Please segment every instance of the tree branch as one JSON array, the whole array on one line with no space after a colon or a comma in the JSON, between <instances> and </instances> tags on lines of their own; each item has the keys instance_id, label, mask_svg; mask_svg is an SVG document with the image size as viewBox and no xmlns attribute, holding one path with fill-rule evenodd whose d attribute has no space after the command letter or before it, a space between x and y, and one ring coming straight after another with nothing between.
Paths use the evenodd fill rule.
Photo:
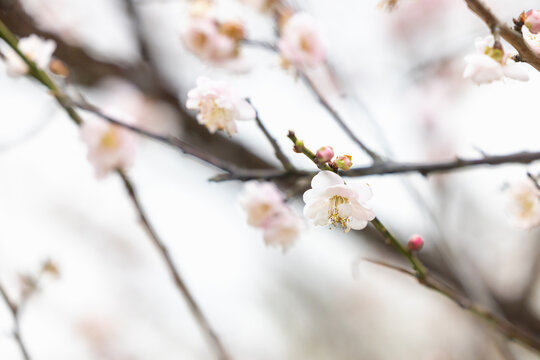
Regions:
<instances>
[{"instance_id":1,"label":"tree branch","mask_svg":"<svg viewBox=\"0 0 540 360\"><path fill-rule=\"evenodd\" d=\"M345 172L340 172L340 175L346 177L357 177L375 175L381 175L410 173L415 172L425 176L435 173L439 173L479 166L511 164L528 164L540 159L540 151L536 152L530 152L524 151L503 155L491 155L476 159L464 159L458 158L455 160L429 163L385 162L363 167L355 167ZM229 174L221 174L213 178L212 181L223 181L236 180L245 181L255 179L263 179L267 180L289 178L310 177L316 175L316 171L297 171L285 172L277 170L256 170L242 171Z\"/></svg>"}]
</instances>

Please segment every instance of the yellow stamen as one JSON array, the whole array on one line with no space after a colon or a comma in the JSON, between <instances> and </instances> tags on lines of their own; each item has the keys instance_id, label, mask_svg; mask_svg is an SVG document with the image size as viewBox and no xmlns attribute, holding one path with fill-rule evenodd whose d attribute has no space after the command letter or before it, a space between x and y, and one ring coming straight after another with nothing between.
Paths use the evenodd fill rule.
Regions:
<instances>
[{"instance_id":1,"label":"yellow stamen","mask_svg":"<svg viewBox=\"0 0 540 360\"><path fill-rule=\"evenodd\" d=\"M118 144L119 143L117 133L115 128L111 126L110 126L106 133L102 136L100 143L102 147L109 148L115 148Z\"/></svg>"},{"instance_id":2,"label":"yellow stamen","mask_svg":"<svg viewBox=\"0 0 540 360\"><path fill-rule=\"evenodd\" d=\"M350 203L348 199L341 196L336 195L330 198L328 214L328 218L332 225L338 227L336 226L341 226L347 233L350 229L348 222L350 222L350 217L342 217L338 207L341 205Z\"/></svg>"}]
</instances>

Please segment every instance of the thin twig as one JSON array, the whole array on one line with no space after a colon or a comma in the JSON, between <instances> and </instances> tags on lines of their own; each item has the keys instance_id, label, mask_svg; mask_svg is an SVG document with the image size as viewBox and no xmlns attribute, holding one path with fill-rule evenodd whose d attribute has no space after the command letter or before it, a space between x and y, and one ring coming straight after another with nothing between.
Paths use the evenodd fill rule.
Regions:
<instances>
[{"instance_id":1,"label":"thin twig","mask_svg":"<svg viewBox=\"0 0 540 360\"><path fill-rule=\"evenodd\" d=\"M230 359L216 334L212 329L185 285L170 256L167 249L157 236L150 224L137 197L131 181L125 173L121 170L117 170L118 175L120 176L129 195L135 207L145 229L148 233L151 239L164 259L167 266L172 275L177 288L187 301L190 309L197 322L214 350L219 360L226 360ZM23 54L19 49L17 45L18 41L0 19L0 38L4 39L8 44L23 60L29 66L29 75L37 80L49 89L51 93L73 121L78 125L82 124L83 120L76 111L71 100L61 91L45 72L37 67L36 64ZM136 131L148 136L152 135L157 140L169 140L150 133L138 128L131 127L131 131ZM130 128L130 126L122 123L122 126ZM95 108L88 111L97 111ZM112 122L113 119L107 119Z\"/></svg>"},{"instance_id":2,"label":"thin twig","mask_svg":"<svg viewBox=\"0 0 540 360\"><path fill-rule=\"evenodd\" d=\"M255 112L255 119L258 126L272 146L276 157L281 163L285 171L294 171L294 166L283 152L277 142L269 132L264 125L259 116L259 114L255 107L251 103L250 99L247 99L247 101L253 108Z\"/></svg>"},{"instance_id":3,"label":"thin twig","mask_svg":"<svg viewBox=\"0 0 540 360\"><path fill-rule=\"evenodd\" d=\"M427 163L385 162L368 166L351 168L348 172L340 172L340 175L346 177L356 177L376 175L381 175L411 173L415 172L425 176L434 173L439 173L466 168L490 165L519 164L528 164L540 159L540 151L534 152L523 151L504 155L492 155L476 159L464 159L458 158L454 160L439 162ZM318 172L310 171L304 171L284 172L280 170L265 170L241 170L237 173L221 174L211 179L214 181L221 181L238 180L245 181L255 179L263 179L267 180L283 178L308 177L314 176Z\"/></svg>"},{"instance_id":4,"label":"thin twig","mask_svg":"<svg viewBox=\"0 0 540 360\"><path fill-rule=\"evenodd\" d=\"M139 198L131 181L123 170L117 170L118 175L120 176L132 202L137 211L140 220L149 237L158 250L177 288L181 293L188 305L191 312L195 318L210 344L212 344L215 352L220 360L226 360L230 359L225 349L220 340L210 325L193 296L188 289L166 247L149 221Z\"/></svg>"},{"instance_id":5,"label":"thin twig","mask_svg":"<svg viewBox=\"0 0 540 360\"><path fill-rule=\"evenodd\" d=\"M195 157L207 163L225 171L232 173L239 170L236 166L220 159L200 150L178 138L173 136L159 135L136 126L132 125L106 114L97 107L86 102L76 102L70 99L65 101L72 106L88 111L113 124L127 129L131 131L177 149L184 153Z\"/></svg>"},{"instance_id":6,"label":"thin twig","mask_svg":"<svg viewBox=\"0 0 540 360\"><path fill-rule=\"evenodd\" d=\"M13 336L20 350L24 360L30 360L31 358L24 342L22 339L20 331L20 320L19 322L20 314L20 307L11 300L2 284L0 284L0 296L8 307L13 318Z\"/></svg>"}]
</instances>

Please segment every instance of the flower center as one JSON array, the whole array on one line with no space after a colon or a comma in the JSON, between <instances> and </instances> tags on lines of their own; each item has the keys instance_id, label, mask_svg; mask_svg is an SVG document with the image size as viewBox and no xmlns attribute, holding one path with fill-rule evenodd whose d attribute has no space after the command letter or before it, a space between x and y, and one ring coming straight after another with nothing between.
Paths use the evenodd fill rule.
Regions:
<instances>
[{"instance_id":1,"label":"flower center","mask_svg":"<svg viewBox=\"0 0 540 360\"><path fill-rule=\"evenodd\" d=\"M217 104L215 99L209 99L202 102L200 106L201 110L201 113L206 120L206 124L209 128L213 127L220 130L224 130L229 122L232 120L231 111L228 109Z\"/></svg>"},{"instance_id":2,"label":"flower center","mask_svg":"<svg viewBox=\"0 0 540 360\"><path fill-rule=\"evenodd\" d=\"M118 143L119 143L115 128L111 126L110 126L106 133L101 137L100 144L103 147L111 149L117 147Z\"/></svg>"},{"instance_id":3,"label":"flower center","mask_svg":"<svg viewBox=\"0 0 540 360\"><path fill-rule=\"evenodd\" d=\"M309 39L305 36L301 36L299 43L300 47L301 50L308 53L312 51L312 45L310 39Z\"/></svg>"},{"instance_id":4,"label":"flower center","mask_svg":"<svg viewBox=\"0 0 540 360\"><path fill-rule=\"evenodd\" d=\"M196 49L202 49L206 44L208 40L208 39L207 35L201 32L197 33L196 33L193 38L193 43Z\"/></svg>"},{"instance_id":5,"label":"flower center","mask_svg":"<svg viewBox=\"0 0 540 360\"><path fill-rule=\"evenodd\" d=\"M341 206L349 203L349 199L336 195L332 196L329 201L328 218L333 226L341 226L345 232L348 232L350 228L348 224L350 220L350 216L344 216L340 211Z\"/></svg>"},{"instance_id":6,"label":"flower center","mask_svg":"<svg viewBox=\"0 0 540 360\"><path fill-rule=\"evenodd\" d=\"M534 203L534 199L533 201L532 197L527 194L520 194L518 198L518 202L520 206L520 215L521 217L525 217L529 216L533 209L535 204Z\"/></svg>"}]
</instances>

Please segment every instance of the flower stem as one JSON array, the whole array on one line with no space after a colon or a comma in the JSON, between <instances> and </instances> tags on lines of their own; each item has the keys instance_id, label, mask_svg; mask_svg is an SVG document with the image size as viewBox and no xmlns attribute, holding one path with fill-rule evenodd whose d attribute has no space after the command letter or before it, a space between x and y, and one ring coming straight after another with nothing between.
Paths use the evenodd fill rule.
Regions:
<instances>
[{"instance_id":1,"label":"flower stem","mask_svg":"<svg viewBox=\"0 0 540 360\"><path fill-rule=\"evenodd\" d=\"M323 170L334 171L327 163L320 163L315 153L310 150L304 145L303 141L298 139L293 131L289 131L288 135L287 135L289 139L293 142L294 146L294 152L302 153L310 159L319 169Z\"/></svg>"}]
</instances>

